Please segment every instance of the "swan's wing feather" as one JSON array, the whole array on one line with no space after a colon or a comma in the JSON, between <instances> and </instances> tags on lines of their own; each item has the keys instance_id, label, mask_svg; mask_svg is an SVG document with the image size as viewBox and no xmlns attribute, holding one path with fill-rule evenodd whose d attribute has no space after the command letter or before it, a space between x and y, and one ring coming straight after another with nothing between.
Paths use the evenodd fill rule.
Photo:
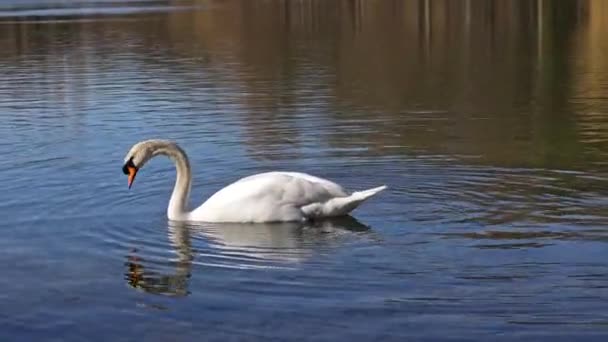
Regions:
<instances>
[{"instance_id":1,"label":"swan's wing feather","mask_svg":"<svg viewBox=\"0 0 608 342\"><path fill-rule=\"evenodd\" d=\"M285 203L291 203L301 206L315 202L320 202L328 200L329 198L346 196L346 194L340 186L330 181L302 173L288 172L268 172L247 177L239 180L227 186L214 194L209 200L221 200L221 202L235 202L265 199L271 199Z\"/></svg>"},{"instance_id":2,"label":"swan's wing feather","mask_svg":"<svg viewBox=\"0 0 608 342\"><path fill-rule=\"evenodd\" d=\"M242 178L235 183L258 181L260 180L273 182L294 181L301 186L314 188L318 190L322 189L337 197L345 196L346 194L343 188L337 184L326 179L321 178L304 173L298 172L282 172L276 171L274 172L270 172L262 173Z\"/></svg>"}]
</instances>

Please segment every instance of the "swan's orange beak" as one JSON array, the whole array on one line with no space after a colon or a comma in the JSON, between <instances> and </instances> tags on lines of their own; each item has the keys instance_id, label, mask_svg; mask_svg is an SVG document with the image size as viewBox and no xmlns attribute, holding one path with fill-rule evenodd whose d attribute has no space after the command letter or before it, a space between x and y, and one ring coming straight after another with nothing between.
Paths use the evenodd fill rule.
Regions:
<instances>
[{"instance_id":1,"label":"swan's orange beak","mask_svg":"<svg viewBox=\"0 0 608 342\"><path fill-rule=\"evenodd\" d=\"M138 168L131 166L127 166L128 172L128 185L129 189L130 189L136 176Z\"/></svg>"},{"instance_id":2,"label":"swan's orange beak","mask_svg":"<svg viewBox=\"0 0 608 342\"><path fill-rule=\"evenodd\" d=\"M129 189L130 189L135 178L137 173L138 169L133 162L132 158L126 162L122 168L123 173L128 176L128 185Z\"/></svg>"}]
</instances>

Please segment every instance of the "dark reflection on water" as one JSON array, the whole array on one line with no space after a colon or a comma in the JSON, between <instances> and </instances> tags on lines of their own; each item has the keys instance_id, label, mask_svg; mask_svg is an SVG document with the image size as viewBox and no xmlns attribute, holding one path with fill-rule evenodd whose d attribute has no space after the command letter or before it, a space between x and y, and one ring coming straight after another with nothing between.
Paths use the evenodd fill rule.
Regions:
<instances>
[{"instance_id":1,"label":"dark reflection on water","mask_svg":"<svg viewBox=\"0 0 608 342\"><path fill-rule=\"evenodd\" d=\"M191 274L193 254L190 238L190 233L187 226L178 223L169 225L169 238L177 256L177 260L171 262L168 266L173 268L171 274L163 274L153 270L151 272L145 264L146 263L145 256L141 257L137 255L139 251L136 248L130 249L126 264L128 271L125 276L130 286L155 294L167 294L177 296L183 296L188 294L188 280Z\"/></svg>"},{"instance_id":2,"label":"dark reflection on water","mask_svg":"<svg viewBox=\"0 0 608 342\"><path fill-rule=\"evenodd\" d=\"M0 3L0 145L1 221L0 340L132 341L134 335L143 340L266 339L376 340L439 339L509 340L606 339L608 271L606 256L608 124L608 2L601 0L543 1L480 0L362 1L60 1L27 0ZM151 136L178 140L190 156L195 175L192 202L195 206L222 186L251 173L276 169L304 171L332 179L354 190L388 183L389 189L354 212L357 221L332 221L310 226L168 224L164 215L175 172L168 160L155 160L143 169L134 188L128 191L120 169L125 152L134 142Z\"/></svg>"}]
</instances>

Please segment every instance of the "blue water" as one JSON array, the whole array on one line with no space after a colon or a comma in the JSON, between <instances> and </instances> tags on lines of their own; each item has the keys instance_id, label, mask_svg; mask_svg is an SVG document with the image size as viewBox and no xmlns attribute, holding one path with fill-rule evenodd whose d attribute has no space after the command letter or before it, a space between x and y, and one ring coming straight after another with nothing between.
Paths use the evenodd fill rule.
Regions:
<instances>
[{"instance_id":1,"label":"blue water","mask_svg":"<svg viewBox=\"0 0 608 342\"><path fill-rule=\"evenodd\" d=\"M608 64L596 57L608 52L593 18L552 3L546 11L564 22L538 36L536 28L518 25L537 7L516 5L506 20L482 3L473 3L470 31L466 31L463 8L436 1L427 9L423 2L280 2L216 1L182 2L84 2L71 6L58 2L5 3L0 10L0 122L0 234L0 341L396 340L604 340L608 334L607 191ZM121 170L124 156L133 143L150 138L173 139L189 154L194 174L192 205L197 205L223 186L243 176L270 170L301 171L331 179L354 191L387 183L390 188L354 211L353 217L303 226L296 224L253 225L181 224L166 221L166 208L176 173L168 159L154 159L140 172L132 190ZM598 1L573 1L581 12L597 10ZM493 45L491 35L510 40L510 45ZM492 13L492 34L480 13ZM442 6L448 6L449 24L442 24ZM337 23L323 13L342 13Z\"/></svg>"}]
</instances>

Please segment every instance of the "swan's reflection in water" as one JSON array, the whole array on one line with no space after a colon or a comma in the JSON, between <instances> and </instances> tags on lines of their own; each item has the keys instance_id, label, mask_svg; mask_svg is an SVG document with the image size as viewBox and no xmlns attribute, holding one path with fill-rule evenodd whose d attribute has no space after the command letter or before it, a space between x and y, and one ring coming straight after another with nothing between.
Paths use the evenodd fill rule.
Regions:
<instances>
[{"instance_id":1,"label":"swan's reflection in water","mask_svg":"<svg viewBox=\"0 0 608 342\"><path fill-rule=\"evenodd\" d=\"M331 245L340 239L343 235L354 236L358 233L367 232L371 229L350 216L341 218L308 223L236 224L208 224L176 222L169 222L168 235L174 257L159 261L157 257L147 256L136 249L132 249L127 257L125 278L130 286L149 293L173 296L185 296L189 294L188 283L194 265L246 269L288 268L309 259L315 252Z\"/></svg>"},{"instance_id":2,"label":"swan's reflection in water","mask_svg":"<svg viewBox=\"0 0 608 342\"><path fill-rule=\"evenodd\" d=\"M170 223L168 227L168 234L171 245L177 257L162 262L147 260L146 256L141 256L138 249L132 249L128 255L126 263L127 269L125 276L128 284L133 287L150 293L174 296L183 296L188 295L188 280L191 274L192 262L194 255L191 242L191 235L188 226L182 223ZM171 271L162 272L168 269Z\"/></svg>"}]
</instances>

